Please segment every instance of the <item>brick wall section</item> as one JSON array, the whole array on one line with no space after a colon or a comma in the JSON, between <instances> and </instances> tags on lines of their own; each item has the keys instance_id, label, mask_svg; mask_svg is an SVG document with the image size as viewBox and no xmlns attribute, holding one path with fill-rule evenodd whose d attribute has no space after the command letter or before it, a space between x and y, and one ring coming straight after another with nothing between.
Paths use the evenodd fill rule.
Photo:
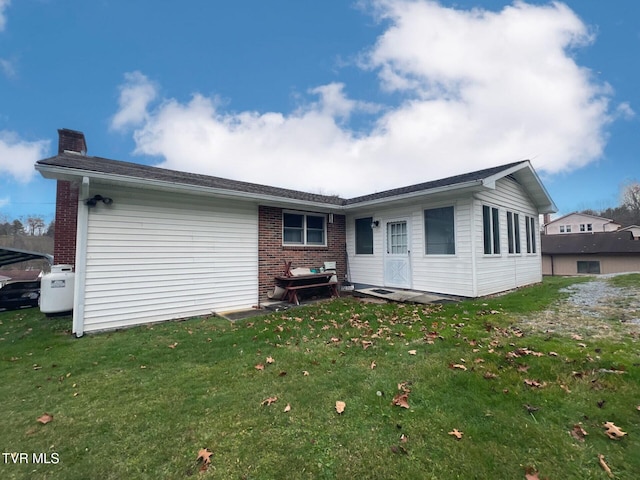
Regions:
<instances>
[{"instance_id":1,"label":"brick wall section","mask_svg":"<svg viewBox=\"0 0 640 480\"><path fill-rule=\"evenodd\" d=\"M311 268L323 266L325 261L335 261L337 265L337 275L339 283L343 281L346 273L346 245L345 216L334 214L334 223L327 223L327 247L314 247L282 246L282 208L259 206L259 294L261 300L266 300L268 293L273 292L275 284L274 277L283 273L284 261L292 261L292 267L304 267Z\"/></svg>"},{"instance_id":2,"label":"brick wall section","mask_svg":"<svg viewBox=\"0 0 640 480\"><path fill-rule=\"evenodd\" d=\"M75 265L77 216L79 188L77 184L67 181L57 180L56 203L56 208L54 238L54 264L68 264Z\"/></svg>"}]
</instances>

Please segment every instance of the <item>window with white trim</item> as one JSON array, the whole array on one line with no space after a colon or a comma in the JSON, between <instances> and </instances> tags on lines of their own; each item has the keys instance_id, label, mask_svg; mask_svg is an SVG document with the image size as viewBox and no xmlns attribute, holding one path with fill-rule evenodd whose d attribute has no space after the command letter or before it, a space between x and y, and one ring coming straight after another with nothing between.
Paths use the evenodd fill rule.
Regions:
<instances>
[{"instance_id":1,"label":"window with white trim","mask_svg":"<svg viewBox=\"0 0 640 480\"><path fill-rule=\"evenodd\" d=\"M326 246L326 223L324 215L289 213L283 212L283 245L301 245L322 246Z\"/></svg>"},{"instance_id":2,"label":"window with white trim","mask_svg":"<svg viewBox=\"0 0 640 480\"><path fill-rule=\"evenodd\" d=\"M508 252L511 254L521 254L520 239L520 233L519 214L512 212L507 211L507 223L508 245Z\"/></svg>"},{"instance_id":3,"label":"window with white trim","mask_svg":"<svg viewBox=\"0 0 640 480\"><path fill-rule=\"evenodd\" d=\"M536 253L537 249L536 248L536 226L534 217L525 216L526 235L527 249L527 253Z\"/></svg>"},{"instance_id":4,"label":"window with white trim","mask_svg":"<svg viewBox=\"0 0 640 480\"><path fill-rule=\"evenodd\" d=\"M455 249L454 206L429 209L424 210L425 230L425 250L427 255L455 255Z\"/></svg>"},{"instance_id":5,"label":"window with white trim","mask_svg":"<svg viewBox=\"0 0 640 480\"><path fill-rule=\"evenodd\" d=\"M499 221L499 209L487 206L483 206L483 227L484 249L484 254L500 254L500 244Z\"/></svg>"},{"instance_id":6,"label":"window with white trim","mask_svg":"<svg viewBox=\"0 0 640 480\"><path fill-rule=\"evenodd\" d=\"M372 225L373 221L373 217L355 218L355 254L373 254L373 230Z\"/></svg>"}]
</instances>

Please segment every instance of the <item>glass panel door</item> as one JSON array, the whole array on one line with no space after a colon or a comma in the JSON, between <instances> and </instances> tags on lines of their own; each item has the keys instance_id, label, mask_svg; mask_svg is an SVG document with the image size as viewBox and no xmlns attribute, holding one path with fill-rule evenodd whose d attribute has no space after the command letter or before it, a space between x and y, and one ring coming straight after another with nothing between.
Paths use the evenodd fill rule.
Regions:
<instances>
[{"instance_id":1,"label":"glass panel door","mask_svg":"<svg viewBox=\"0 0 640 480\"><path fill-rule=\"evenodd\" d=\"M408 244L407 225L406 221L401 221L399 222L391 222L387 223L388 243L388 253L393 254L407 254L408 250Z\"/></svg>"}]
</instances>

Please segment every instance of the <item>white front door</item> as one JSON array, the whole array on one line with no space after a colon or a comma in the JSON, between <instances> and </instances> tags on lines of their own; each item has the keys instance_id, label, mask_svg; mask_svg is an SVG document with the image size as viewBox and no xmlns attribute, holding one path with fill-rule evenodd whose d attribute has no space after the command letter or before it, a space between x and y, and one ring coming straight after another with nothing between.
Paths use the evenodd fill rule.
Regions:
<instances>
[{"instance_id":1,"label":"white front door","mask_svg":"<svg viewBox=\"0 0 640 480\"><path fill-rule=\"evenodd\" d=\"M401 288L411 288L411 277L409 256L410 254L410 240L409 223L407 219L401 219L399 220L390 220L385 222L386 237L385 246L384 274L385 282L385 286Z\"/></svg>"}]
</instances>

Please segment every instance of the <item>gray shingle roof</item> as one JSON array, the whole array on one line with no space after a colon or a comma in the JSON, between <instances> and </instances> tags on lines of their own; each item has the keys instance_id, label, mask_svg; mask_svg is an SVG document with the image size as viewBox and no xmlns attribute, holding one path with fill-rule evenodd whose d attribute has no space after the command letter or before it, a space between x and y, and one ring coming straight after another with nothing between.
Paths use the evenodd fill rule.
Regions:
<instances>
[{"instance_id":1,"label":"gray shingle roof","mask_svg":"<svg viewBox=\"0 0 640 480\"><path fill-rule=\"evenodd\" d=\"M353 205L363 202L397 196L417 192L427 192L432 189L466 183L486 178L492 176L522 163L521 161L436 180L384 191L348 199L281 188L205 175L172 170L129 162L119 161L97 157L64 152L56 156L38 161L37 165L58 167L73 170L155 180L187 185L199 186L297 200L315 202L338 206Z\"/></svg>"},{"instance_id":2,"label":"gray shingle roof","mask_svg":"<svg viewBox=\"0 0 640 480\"><path fill-rule=\"evenodd\" d=\"M543 254L552 255L587 254L640 254L640 240L634 240L631 231L618 231L614 232L580 233L571 234L541 235L541 250Z\"/></svg>"},{"instance_id":3,"label":"gray shingle roof","mask_svg":"<svg viewBox=\"0 0 640 480\"><path fill-rule=\"evenodd\" d=\"M357 197L345 200L345 204L349 205L374 200L428 190L449 186L471 182L487 178L520 164L524 162L522 161L512 163L458 175L436 180L393 189Z\"/></svg>"},{"instance_id":4,"label":"gray shingle roof","mask_svg":"<svg viewBox=\"0 0 640 480\"><path fill-rule=\"evenodd\" d=\"M187 185L199 186L262 195L268 195L290 199L316 202L337 205L342 205L344 200L337 196L322 195L240 181L205 175L172 170L130 162L118 161L99 157L87 156L71 153L64 153L57 156L38 161L37 164L68 168L92 172L110 174L136 178L156 180Z\"/></svg>"}]
</instances>

